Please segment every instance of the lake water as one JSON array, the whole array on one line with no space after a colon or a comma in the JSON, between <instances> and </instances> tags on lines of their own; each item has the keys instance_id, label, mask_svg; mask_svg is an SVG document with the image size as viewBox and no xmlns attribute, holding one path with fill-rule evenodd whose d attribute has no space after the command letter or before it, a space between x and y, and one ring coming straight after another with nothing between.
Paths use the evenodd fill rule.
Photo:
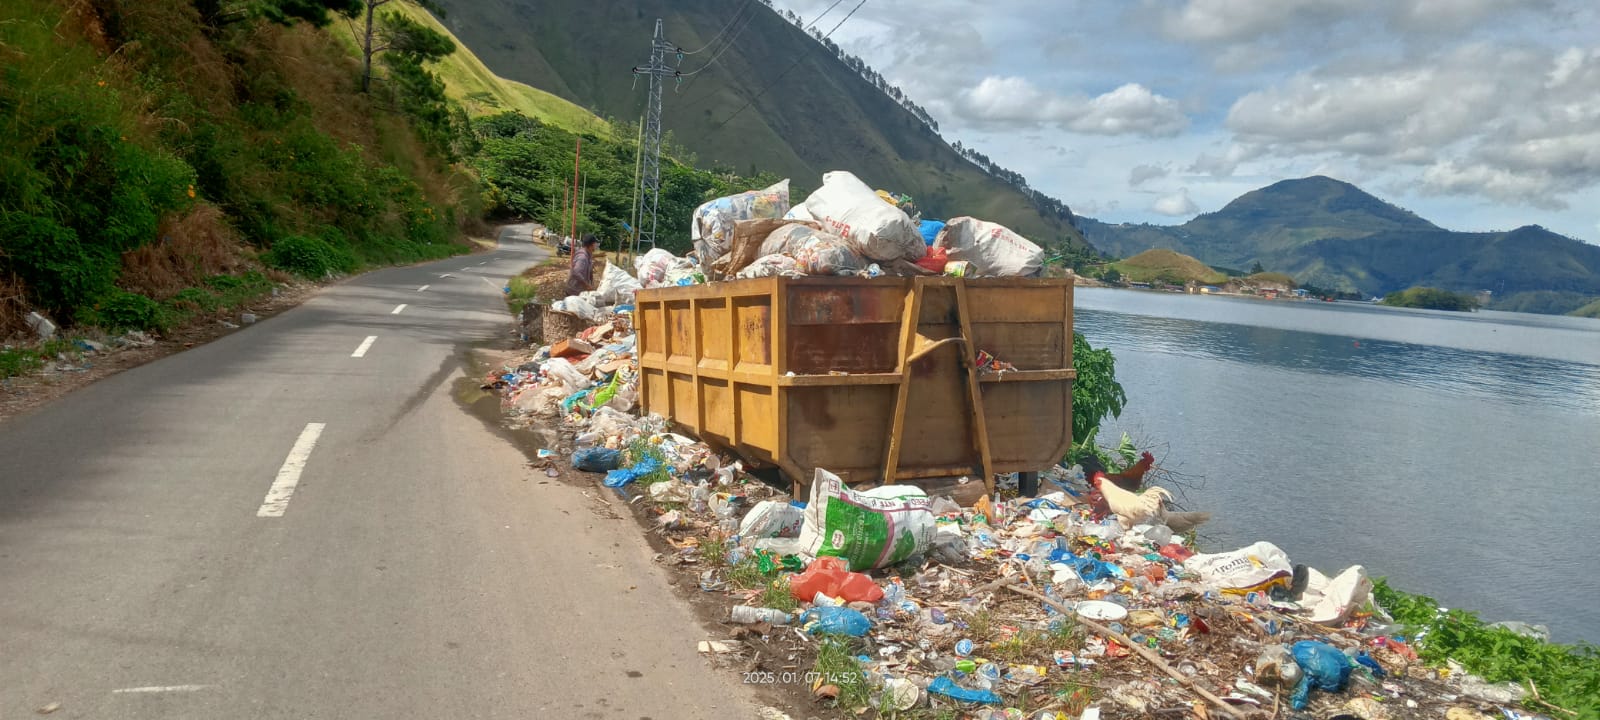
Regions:
<instances>
[{"instance_id":1,"label":"lake water","mask_svg":"<svg viewBox=\"0 0 1600 720\"><path fill-rule=\"evenodd\" d=\"M1350 303L1278 302L1079 287L1075 325L1095 347L1111 347L1130 402L1120 419L1107 423L1101 440L1113 442L1124 431L1166 466L1194 480L1183 505L1216 514L1202 530L1202 544L1221 551L1265 539L1282 547L1293 559L1332 574L1354 563L1404 589L1433 596L1446 606L1477 611L1485 621L1512 619L1547 624L1559 642L1600 639L1600 321L1487 311L1469 314L1395 309Z\"/></svg>"}]
</instances>

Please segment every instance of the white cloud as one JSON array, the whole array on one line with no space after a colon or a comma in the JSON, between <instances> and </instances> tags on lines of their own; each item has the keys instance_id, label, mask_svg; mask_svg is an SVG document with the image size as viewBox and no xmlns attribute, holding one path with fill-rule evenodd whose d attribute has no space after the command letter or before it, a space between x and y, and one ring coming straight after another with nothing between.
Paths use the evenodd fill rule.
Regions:
<instances>
[{"instance_id":1,"label":"white cloud","mask_svg":"<svg viewBox=\"0 0 1600 720\"><path fill-rule=\"evenodd\" d=\"M1259 151L1254 151L1239 143L1231 143L1221 154L1201 153L1187 169L1188 172L1208 175L1218 178L1226 178L1232 176L1241 163L1261 155Z\"/></svg>"},{"instance_id":2,"label":"white cloud","mask_svg":"<svg viewBox=\"0 0 1600 720\"><path fill-rule=\"evenodd\" d=\"M1189 121L1174 100L1155 93L1136 83L1125 84L1107 93L1091 98L1081 95L1061 95L1042 90L1024 77L991 75L972 88L960 94L953 106L954 113L973 126L1035 127L1045 125L1086 134L1109 135L1172 136L1184 131Z\"/></svg>"},{"instance_id":3,"label":"white cloud","mask_svg":"<svg viewBox=\"0 0 1600 720\"><path fill-rule=\"evenodd\" d=\"M1139 186L1149 181L1166 177L1170 174L1170 168L1164 165L1146 164L1133 166L1130 172L1128 182L1130 188Z\"/></svg>"},{"instance_id":4,"label":"white cloud","mask_svg":"<svg viewBox=\"0 0 1600 720\"><path fill-rule=\"evenodd\" d=\"M1188 191L1185 187L1177 192L1160 197L1153 203L1150 209L1158 214L1174 217L1188 216L1198 213L1199 208L1188 195Z\"/></svg>"},{"instance_id":5,"label":"white cloud","mask_svg":"<svg viewBox=\"0 0 1600 720\"><path fill-rule=\"evenodd\" d=\"M1546 12L1552 3L1548 0L1188 0L1178 5L1161 3L1159 21L1161 29L1170 37L1191 42L1223 44L1249 43L1270 40L1305 40L1318 31L1326 33L1335 25L1342 23L1397 33L1428 34L1457 33L1483 24L1493 18L1515 12Z\"/></svg>"},{"instance_id":6,"label":"white cloud","mask_svg":"<svg viewBox=\"0 0 1600 720\"><path fill-rule=\"evenodd\" d=\"M1377 163L1391 171L1415 173L1417 186L1426 193L1473 194L1507 203L1523 203L1550 209L1566 207L1560 196L1600 183L1600 48L1562 50L1477 42L1428 57L1346 75L1327 67L1301 73L1272 87L1246 94L1232 105L1226 123L1247 152L1284 157L1311 157L1325 154ZM1227 162L1211 161L1218 170L1231 170Z\"/></svg>"}]
</instances>

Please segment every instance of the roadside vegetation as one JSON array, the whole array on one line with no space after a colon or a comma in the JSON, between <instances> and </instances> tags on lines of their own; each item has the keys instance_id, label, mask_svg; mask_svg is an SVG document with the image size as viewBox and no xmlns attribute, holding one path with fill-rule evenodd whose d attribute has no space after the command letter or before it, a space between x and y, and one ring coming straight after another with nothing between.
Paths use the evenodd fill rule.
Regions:
<instances>
[{"instance_id":1,"label":"roadside vegetation","mask_svg":"<svg viewBox=\"0 0 1600 720\"><path fill-rule=\"evenodd\" d=\"M454 47L385 14L379 21L393 50L382 56L381 79L369 94L359 91L360 62L330 34L341 13L359 13L360 0L199 0L100 0L75 4L51 0L0 0L0 306L0 336L25 334L24 313L36 309L64 328L166 331L201 313L227 308L271 291L274 272L319 279L376 265L440 258L468 249L456 239L479 218L476 181L456 163L471 148L465 122L427 67Z\"/></svg>"},{"instance_id":2,"label":"roadside vegetation","mask_svg":"<svg viewBox=\"0 0 1600 720\"><path fill-rule=\"evenodd\" d=\"M1457 609L1443 611L1431 597L1398 592L1381 579L1375 582L1374 598L1414 639L1413 646L1422 660L1433 666L1444 666L1449 660L1460 664L1462 668L1493 683L1513 682L1530 693L1523 705L1540 713L1559 712L1554 717L1600 718L1600 651L1591 645L1563 645L1520 634L1508 629L1488 627L1474 613Z\"/></svg>"},{"instance_id":3,"label":"roadside vegetation","mask_svg":"<svg viewBox=\"0 0 1600 720\"><path fill-rule=\"evenodd\" d=\"M635 204L637 126L616 121L611 138L589 133L580 136L567 129L516 112L506 112L474 120L473 128L480 148L472 164L484 183L485 209L494 217L533 219L566 235L569 231L568 199L572 191L573 155L581 137L582 180L577 191L582 202L576 223L578 234L593 233L602 239L602 249L615 250L623 238L630 237ZM766 186L783 179L770 174L742 175L729 169L700 170L693 167L694 157L685 151L669 147L662 159L658 233L660 246L680 255L691 249L687 222L698 205L717 197ZM791 197L799 194L791 187Z\"/></svg>"}]
</instances>

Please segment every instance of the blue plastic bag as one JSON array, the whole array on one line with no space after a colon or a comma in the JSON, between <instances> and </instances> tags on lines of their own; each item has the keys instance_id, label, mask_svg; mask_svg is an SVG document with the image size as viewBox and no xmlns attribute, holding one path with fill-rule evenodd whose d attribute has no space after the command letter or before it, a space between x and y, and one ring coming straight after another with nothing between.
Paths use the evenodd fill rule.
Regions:
<instances>
[{"instance_id":1,"label":"blue plastic bag","mask_svg":"<svg viewBox=\"0 0 1600 720\"><path fill-rule=\"evenodd\" d=\"M846 607L820 606L806 611L802 618L802 623L809 634L847 635L857 637L865 635L871 628L871 621L863 613Z\"/></svg>"},{"instance_id":2,"label":"blue plastic bag","mask_svg":"<svg viewBox=\"0 0 1600 720\"><path fill-rule=\"evenodd\" d=\"M633 482L639 478L653 473L661 468L661 462L653 456L647 456L630 468L610 470L603 483L606 487L618 488Z\"/></svg>"},{"instance_id":3,"label":"blue plastic bag","mask_svg":"<svg viewBox=\"0 0 1600 720\"><path fill-rule=\"evenodd\" d=\"M1082 557L1065 550L1059 549L1050 552L1049 563L1061 563L1071 566L1085 583L1091 583L1104 579L1119 576L1119 568L1109 563L1089 557Z\"/></svg>"},{"instance_id":4,"label":"blue plastic bag","mask_svg":"<svg viewBox=\"0 0 1600 720\"><path fill-rule=\"evenodd\" d=\"M620 463L620 451L604 448L584 448L576 451L572 457L573 467L581 471L594 472L606 472L616 469Z\"/></svg>"},{"instance_id":5,"label":"blue plastic bag","mask_svg":"<svg viewBox=\"0 0 1600 720\"><path fill-rule=\"evenodd\" d=\"M942 221L936 220L921 220L919 231L927 246L933 245L940 231L942 231L946 224Z\"/></svg>"},{"instance_id":6,"label":"blue plastic bag","mask_svg":"<svg viewBox=\"0 0 1600 720\"><path fill-rule=\"evenodd\" d=\"M937 677L929 685L926 690L931 694L944 696L962 702L992 704L1002 704L1003 700L990 690L974 690L960 687L948 677Z\"/></svg>"},{"instance_id":7,"label":"blue plastic bag","mask_svg":"<svg viewBox=\"0 0 1600 720\"><path fill-rule=\"evenodd\" d=\"M1291 646L1291 654L1304 673L1291 698L1291 705L1296 711L1307 708L1309 692L1313 688L1329 692L1342 692L1345 688L1352 669L1348 657L1335 646L1316 641L1300 641Z\"/></svg>"}]
</instances>

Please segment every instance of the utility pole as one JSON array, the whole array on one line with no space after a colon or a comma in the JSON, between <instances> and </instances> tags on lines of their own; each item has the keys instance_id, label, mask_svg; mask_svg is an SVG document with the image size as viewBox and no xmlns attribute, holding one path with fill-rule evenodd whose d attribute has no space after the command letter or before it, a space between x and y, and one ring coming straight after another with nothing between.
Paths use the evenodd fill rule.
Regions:
<instances>
[{"instance_id":1,"label":"utility pole","mask_svg":"<svg viewBox=\"0 0 1600 720\"><path fill-rule=\"evenodd\" d=\"M645 124L642 130L640 150L640 206L638 244L647 244L653 249L657 243L657 217L660 189L660 172L662 83L665 77L681 78L681 72L667 65L665 61L667 51L679 52L677 48L666 41L663 31L663 21L658 18L655 27L649 64L632 68L634 75L649 75L649 89Z\"/></svg>"}]
</instances>

